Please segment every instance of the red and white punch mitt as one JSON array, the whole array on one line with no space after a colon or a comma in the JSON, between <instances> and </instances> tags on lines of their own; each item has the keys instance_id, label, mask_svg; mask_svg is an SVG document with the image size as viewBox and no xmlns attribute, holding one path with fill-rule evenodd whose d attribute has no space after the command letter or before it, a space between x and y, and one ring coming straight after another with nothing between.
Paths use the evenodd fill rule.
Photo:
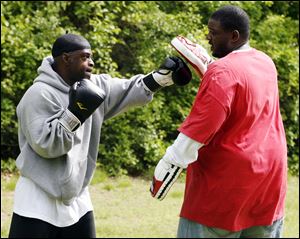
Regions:
<instances>
[{"instance_id":1,"label":"red and white punch mitt","mask_svg":"<svg viewBox=\"0 0 300 239\"><path fill-rule=\"evenodd\" d=\"M157 165L155 169L153 179L150 188L151 196L159 200L163 200L174 183L182 171L184 169L180 167L172 164L168 162L163 158L162 158Z\"/></svg>"},{"instance_id":2,"label":"red and white punch mitt","mask_svg":"<svg viewBox=\"0 0 300 239\"><path fill-rule=\"evenodd\" d=\"M171 45L190 63L195 70L197 74L200 78L202 78L207 69L207 66L214 61L212 57L207 53L206 49L199 45L182 36L177 36L171 41Z\"/></svg>"}]
</instances>

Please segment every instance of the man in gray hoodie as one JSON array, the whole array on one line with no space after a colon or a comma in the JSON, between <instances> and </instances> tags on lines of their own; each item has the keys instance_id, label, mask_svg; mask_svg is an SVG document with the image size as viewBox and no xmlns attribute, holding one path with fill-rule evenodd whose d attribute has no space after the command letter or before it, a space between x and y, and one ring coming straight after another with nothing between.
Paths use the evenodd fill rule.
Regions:
<instances>
[{"instance_id":1,"label":"man in gray hoodie","mask_svg":"<svg viewBox=\"0 0 300 239\"><path fill-rule=\"evenodd\" d=\"M56 39L52 48L52 56L44 58L41 65L38 69L38 75L33 84L25 93L17 107L17 112L19 127L19 139L20 153L16 161L17 166L21 174L15 189L13 213L9 237L96 237L93 210L88 187L95 169L100 140L101 128L103 121L115 116L134 106L141 106L151 101L155 92L163 87L174 84L185 85L191 80L191 72L184 62L178 57L167 57L159 69L146 75L140 74L128 79L113 78L109 75L103 74L96 75L91 73L94 65L90 43L81 36L73 34L65 34Z\"/></svg>"}]
</instances>

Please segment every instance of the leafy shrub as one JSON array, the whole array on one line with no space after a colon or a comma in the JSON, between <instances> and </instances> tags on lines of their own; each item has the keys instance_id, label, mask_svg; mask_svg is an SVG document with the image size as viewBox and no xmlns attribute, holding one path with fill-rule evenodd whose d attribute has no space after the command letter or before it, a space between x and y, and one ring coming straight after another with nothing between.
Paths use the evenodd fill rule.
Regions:
<instances>
[{"instance_id":1,"label":"leafy shrub","mask_svg":"<svg viewBox=\"0 0 300 239\"><path fill-rule=\"evenodd\" d=\"M26 89L30 86L37 75L36 71L44 56L50 55L52 44L57 37L67 31L81 34L89 40L93 48L95 63L95 73L108 73L116 77L129 77L138 73L146 74L158 67L166 56L177 54L170 46L171 39L180 34L200 43L209 49L205 36L207 32L207 22L211 13L219 7L226 4L235 4L245 9L249 13L251 24L251 45L269 54L276 64L279 75L280 103L288 142L289 170L298 176L299 166L298 158L299 152L299 100L298 96L299 50L298 45L299 29L299 2L288 1L284 2L263 1L259 2L245 1L120 1L28 1L1 1L1 128L1 160L16 158L19 152L17 130L18 126L15 109ZM193 82L184 88L172 86L158 92L151 103L144 107L134 109L104 123L101 140L99 158L102 167L111 175L124 174L137 175L147 171L155 165L178 134L176 129L188 114L199 85L198 77L193 72Z\"/></svg>"}]
</instances>

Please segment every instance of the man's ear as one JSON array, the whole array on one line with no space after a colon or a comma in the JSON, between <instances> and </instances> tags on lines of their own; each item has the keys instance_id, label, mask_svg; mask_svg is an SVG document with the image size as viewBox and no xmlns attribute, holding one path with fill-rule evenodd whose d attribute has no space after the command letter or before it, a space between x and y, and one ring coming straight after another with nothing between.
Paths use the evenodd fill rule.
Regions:
<instances>
[{"instance_id":1,"label":"man's ear","mask_svg":"<svg viewBox=\"0 0 300 239\"><path fill-rule=\"evenodd\" d=\"M233 32L232 30L232 37L231 38L233 43L238 42L240 39L240 34L238 30L234 30Z\"/></svg>"},{"instance_id":2,"label":"man's ear","mask_svg":"<svg viewBox=\"0 0 300 239\"><path fill-rule=\"evenodd\" d=\"M61 57L61 58L64 63L68 65L70 60L70 57L68 53L63 53Z\"/></svg>"}]
</instances>

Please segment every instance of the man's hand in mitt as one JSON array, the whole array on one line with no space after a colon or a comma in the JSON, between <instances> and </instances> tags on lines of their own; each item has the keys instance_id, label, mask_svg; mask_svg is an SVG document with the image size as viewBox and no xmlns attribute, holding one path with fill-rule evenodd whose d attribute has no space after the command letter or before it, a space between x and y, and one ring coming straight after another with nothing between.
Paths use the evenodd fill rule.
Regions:
<instances>
[{"instance_id":1,"label":"man's hand in mitt","mask_svg":"<svg viewBox=\"0 0 300 239\"><path fill-rule=\"evenodd\" d=\"M165 199L164 198L182 171L184 169L180 167L172 164L168 162L163 158L162 158L157 165L155 169L153 179L150 188L151 195L155 198L159 200Z\"/></svg>"},{"instance_id":2,"label":"man's hand in mitt","mask_svg":"<svg viewBox=\"0 0 300 239\"><path fill-rule=\"evenodd\" d=\"M208 65L214 61L212 57L207 53L206 49L199 45L182 36L178 36L173 39L172 38L171 44L177 51L179 53L190 63L196 72L199 77L202 78L207 69Z\"/></svg>"}]
</instances>

